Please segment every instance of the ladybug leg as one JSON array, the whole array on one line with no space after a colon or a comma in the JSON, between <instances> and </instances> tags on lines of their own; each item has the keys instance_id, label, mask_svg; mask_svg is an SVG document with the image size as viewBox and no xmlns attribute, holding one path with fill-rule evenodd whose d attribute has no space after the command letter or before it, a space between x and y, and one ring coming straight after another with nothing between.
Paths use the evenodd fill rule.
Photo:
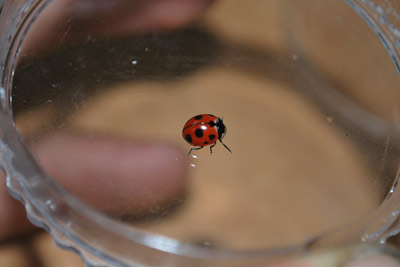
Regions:
<instances>
[{"instance_id":1,"label":"ladybug leg","mask_svg":"<svg viewBox=\"0 0 400 267\"><path fill-rule=\"evenodd\" d=\"M190 155L192 151L201 149L204 147L203 146L199 147L191 148L187 155L188 158L189 156Z\"/></svg>"},{"instance_id":2,"label":"ladybug leg","mask_svg":"<svg viewBox=\"0 0 400 267\"><path fill-rule=\"evenodd\" d=\"M218 140L222 143L220 144L224 144L223 145L228 151L232 153L232 152L220 139Z\"/></svg>"},{"instance_id":3,"label":"ladybug leg","mask_svg":"<svg viewBox=\"0 0 400 267\"><path fill-rule=\"evenodd\" d=\"M212 149L216 144L215 142L214 144L210 146L210 155L212 155Z\"/></svg>"}]
</instances>

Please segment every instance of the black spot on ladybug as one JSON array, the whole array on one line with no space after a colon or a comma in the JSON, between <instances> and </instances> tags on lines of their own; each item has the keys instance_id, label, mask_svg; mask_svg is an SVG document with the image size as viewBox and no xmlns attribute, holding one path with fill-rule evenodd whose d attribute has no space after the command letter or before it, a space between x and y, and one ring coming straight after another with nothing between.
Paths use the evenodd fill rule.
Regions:
<instances>
[{"instance_id":1,"label":"black spot on ladybug","mask_svg":"<svg viewBox=\"0 0 400 267\"><path fill-rule=\"evenodd\" d=\"M201 129L196 129L195 131L195 135L200 138L203 137L203 130Z\"/></svg>"},{"instance_id":2,"label":"black spot on ladybug","mask_svg":"<svg viewBox=\"0 0 400 267\"><path fill-rule=\"evenodd\" d=\"M202 115L198 115L194 117L195 120L199 120L202 119L203 116Z\"/></svg>"},{"instance_id":3,"label":"black spot on ladybug","mask_svg":"<svg viewBox=\"0 0 400 267\"><path fill-rule=\"evenodd\" d=\"M213 121L210 121L209 124L212 128L213 127L217 124Z\"/></svg>"},{"instance_id":4,"label":"black spot on ladybug","mask_svg":"<svg viewBox=\"0 0 400 267\"><path fill-rule=\"evenodd\" d=\"M209 139L211 142L214 138L215 139L216 136L212 134L210 136L209 134Z\"/></svg>"},{"instance_id":5,"label":"black spot on ladybug","mask_svg":"<svg viewBox=\"0 0 400 267\"><path fill-rule=\"evenodd\" d=\"M192 139L190 134L187 134L185 137L186 140L190 143L192 143Z\"/></svg>"},{"instance_id":6,"label":"black spot on ladybug","mask_svg":"<svg viewBox=\"0 0 400 267\"><path fill-rule=\"evenodd\" d=\"M208 144L207 140L206 142L205 140L204 144Z\"/></svg>"}]
</instances>

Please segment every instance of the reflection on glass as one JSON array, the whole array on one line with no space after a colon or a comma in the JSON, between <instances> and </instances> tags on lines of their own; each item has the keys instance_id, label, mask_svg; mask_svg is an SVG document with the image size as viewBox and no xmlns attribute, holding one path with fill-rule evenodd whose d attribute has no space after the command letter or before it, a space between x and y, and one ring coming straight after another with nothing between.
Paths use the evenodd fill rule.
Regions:
<instances>
[{"instance_id":1,"label":"reflection on glass","mask_svg":"<svg viewBox=\"0 0 400 267\"><path fill-rule=\"evenodd\" d=\"M64 21L57 21L48 14L59 8L52 2L34 24L21 50L12 93L16 126L39 163L54 179L83 202L104 213L129 225L208 247L255 249L289 245L302 242L311 236L336 228L359 218L377 207L390 189L397 171L398 141L395 136L395 124L398 113L395 101L399 85L393 63L379 40L365 22L344 3L319 4L318 0L302 4L298 1L257 1L253 6L239 1L219 1L209 7L195 19L172 25L153 24L142 17L136 28L118 28L115 17L105 10L97 11L96 16L81 17L79 13L66 11ZM187 157L188 146L181 136L182 126L189 116L204 113L222 115L230 133L224 138L234 153L229 153L221 146L216 146L211 157L208 150L199 150ZM40 28L50 20L54 34L46 36ZM68 8L85 12L84 7L77 4Z\"/></svg>"}]
</instances>

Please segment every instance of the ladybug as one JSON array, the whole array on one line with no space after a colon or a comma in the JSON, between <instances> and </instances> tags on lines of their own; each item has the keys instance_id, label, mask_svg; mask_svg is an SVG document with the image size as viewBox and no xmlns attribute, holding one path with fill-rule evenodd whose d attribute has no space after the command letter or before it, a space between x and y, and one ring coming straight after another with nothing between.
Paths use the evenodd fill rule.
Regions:
<instances>
[{"instance_id":1,"label":"ladybug","mask_svg":"<svg viewBox=\"0 0 400 267\"><path fill-rule=\"evenodd\" d=\"M212 153L212 149L216 144L218 140L222 143L227 150L232 153L232 151L222 142L222 138L225 136L227 129L223 122L223 119L214 115L208 114L201 114L193 117L188 120L185 124L182 131L183 138L191 145L196 147L190 150L187 156L189 156L192 151L201 149L205 146L211 145L210 148L210 156Z\"/></svg>"}]
</instances>

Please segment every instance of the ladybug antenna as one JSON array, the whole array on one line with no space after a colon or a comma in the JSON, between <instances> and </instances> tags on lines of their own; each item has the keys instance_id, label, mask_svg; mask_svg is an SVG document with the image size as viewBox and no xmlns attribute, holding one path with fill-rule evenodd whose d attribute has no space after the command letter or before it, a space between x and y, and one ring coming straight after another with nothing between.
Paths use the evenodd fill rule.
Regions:
<instances>
[{"instance_id":1,"label":"ladybug antenna","mask_svg":"<svg viewBox=\"0 0 400 267\"><path fill-rule=\"evenodd\" d=\"M221 139L219 139L219 140L224 147L231 153L233 152L223 143Z\"/></svg>"}]
</instances>

